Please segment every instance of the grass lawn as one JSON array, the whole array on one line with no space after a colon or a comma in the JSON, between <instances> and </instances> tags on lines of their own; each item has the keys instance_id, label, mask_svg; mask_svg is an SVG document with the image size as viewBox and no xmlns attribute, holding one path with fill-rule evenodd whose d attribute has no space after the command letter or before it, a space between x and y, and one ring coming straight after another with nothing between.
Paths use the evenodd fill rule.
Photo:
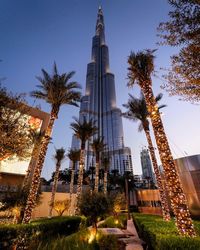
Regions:
<instances>
[{"instance_id":1,"label":"grass lawn","mask_svg":"<svg viewBox=\"0 0 200 250\"><path fill-rule=\"evenodd\" d=\"M154 215L141 214L137 213L133 213L133 218L139 234L142 239L149 245L149 249L162 250L200 250L200 221L194 221L195 229L197 233L198 236L194 238L184 237L179 236L177 230L175 226L174 219L169 222L167 222L163 221L162 217Z\"/></svg>"}]
</instances>

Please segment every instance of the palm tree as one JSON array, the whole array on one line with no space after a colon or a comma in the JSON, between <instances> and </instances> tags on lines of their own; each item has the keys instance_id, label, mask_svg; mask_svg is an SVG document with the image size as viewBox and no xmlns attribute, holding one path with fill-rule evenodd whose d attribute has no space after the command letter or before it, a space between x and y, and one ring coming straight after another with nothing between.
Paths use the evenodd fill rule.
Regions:
<instances>
[{"instance_id":1,"label":"palm tree","mask_svg":"<svg viewBox=\"0 0 200 250\"><path fill-rule=\"evenodd\" d=\"M185 195L183 191L170 149L161 118L155 98L153 94L151 77L154 72L154 54L155 50L147 50L136 53L132 52L131 53L128 59L129 68L128 69L129 86L133 86L135 83L139 84L144 95L148 111L149 112L155 137L161 160L165 174L166 184L167 182L167 188L169 188L169 196L171 201L172 209L174 213L176 219L176 223L178 230L181 235L195 236L196 235L191 217L189 211Z\"/></svg>"},{"instance_id":2,"label":"palm tree","mask_svg":"<svg viewBox=\"0 0 200 250\"><path fill-rule=\"evenodd\" d=\"M160 193L161 202L163 217L164 220L169 221L170 219L170 212L166 193L163 186L161 176L157 162L153 145L151 138L150 132L149 119L148 121L149 114L143 94L141 92L141 95L140 100L129 94L130 99L129 97L128 103L123 105L127 110L123 115L124 117L134 121L140 121L140 126L139 124L138 130L140 133L143 129L144 131L146 136L153 165L157 181L158 186ZM155 98L156 102L157 102L162 99L162 94L160 94ZM166 106L165 105L158 106L158 110Z\"/></svg>"},{"instance_id":3,"label":"palm tree","mask_svg":"<svg viewBox=\"0 0 200 250\"><path fill-rule=\"evenodd\" d=\"M108 184L107 186L108 178L108 173L110 165L110 160L108 155L107 154L103 154L102 159L102 166L104 170L104 182L103 186L104 194L107 195L107 188Z\"/></svg>"},{"instance_id":4,"label":"palm tree","mask_svg":"<svg viewBox=\"0 0 200 250\"><path fill-rule=\"evenodd\" d=\"M54 156L52 157L55 159L56 163L56 170L54 175L54 179L52 187L52 191L50 203L49 216L50 217L52 217L52 213L54 205L55 198L55 194L57 189L57 185L59 176L59 172L61 165L62 161L64 160L66 156L65 155L65 149L61 148L60 149L56 149L56 152Z\"/></svg>"},{"instance_id":5,"label":"palm tree","mask_svg":"<svg viewBox=\"0 0 200 250\"><path fill-rule=\"evenodd\" d=\"M72 149L71 148L68 152L67 157L68 155L68 157L72 162L71 174L70 189L70 201L71 203L72 193L73 195L74 183L75 167L77 161L78 162L80 159L80 150Z\"/></svg>"},{"instance_id":6,"label":"palm tree","mask_svg":"<svg viewBox=\"0 0 200 250\"><path fill-rule=\"evenodd\" d=\"M90 183L92 192L94 189L94 175L95 167L94 166L90 166L89 170L91 175L91 182Z\"/></svg>"},{"instance_id":7,"label":"palm tree","mask_svg":"<svg viewBox=\"0 0 200 250\"><path fill-rule=\"evenodd\" d=\"M34 172L34 168L33 167L36 163L40 150L41 144L44 134L44 132L32 130L30 132L34 146L32 153L31 160L28 167L23 183L22 188L24 190L28 190L30 186L32 178Z\"/></svg>"},{"instance_id":8,"label":"palm tree","mask_svg":"<svg viewBox=\"0 0 200 250\"><path fill-rule=\"evenodd\" d=\"M96 158L95 175L95 184L94 191L97 192L98 192L99 182L99 168L100 168L99 166L100 154L104 149L106 145L105 143L104 145L104 138L99 137L95 139L94 139L92 144L91 145L92 148L95 154Z\"/></svg>"},{"instance_id":9,"label":"palm tree","mask_svg":"<svg viewBox=\"0 0 200 250\"><path fill-rule=\"evenodd\" d=\"M76 194L77 202L78 202L82 193L83 174L84 170L85 158L85 145L87 140L97 132L97 126L96 128L95 123L91 118L88 122L84 116L83 121L80 121L76 118L73 119L76 121L71 123L71 127L73 130L77 138L80 139L81 143L80 157L79 166L79 171L77 187L77 196Z\"/></svg>"},{"instance_id":10,"label":"palm tree","mask_svg":"<svg viewBox=\"0 0 200 250\"><path fill-rule=\"evenodd\" d=\"M113 169L112 171L111 169L111 174L109 180L110 180L110 184L113 185L115 190L116 190L118 184L117 183L119 179L120 175L119 174L119 170L117 169Z\"/></svg>"},{"instance_id":11,"label":"palm tree","mask_svg":"<svg viewBox=\"0 0 200 250\"><path fill-rule=\"evenodd\" d=\"M44 136L42 140L40 151L38 158L37 164L35 168L32 180L31 185L24 216L23 223L27 223L30 221L33 208L34 208L36 197L38 191L40 180L41 173L46 154L52 131L55 120L58 118L58 114L61 106L67 104L65 105L69 105L78 106L78 102L80 101L81 93L77 91L80 87L79 83L72 81L70 81L75 73L74 71L68 73L64 73L60 75L58 73L56 64L54 64L54 68L52 76L43 69L42 70L43 77L37 77L41 85L36 86L40 89L32 92L31 95L33 97L44 100L51 105L51 110L49 123Z\"/></svg>"}]
</instances>

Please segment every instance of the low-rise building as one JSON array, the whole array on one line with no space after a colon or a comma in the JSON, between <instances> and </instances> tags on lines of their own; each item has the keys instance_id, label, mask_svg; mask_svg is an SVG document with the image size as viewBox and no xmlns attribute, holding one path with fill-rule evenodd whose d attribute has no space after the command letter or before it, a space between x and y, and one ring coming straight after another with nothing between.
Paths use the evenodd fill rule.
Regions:
<instances>
[{"instance_id":1,"label":"low-rise building","mask_svg":"<svg viewBox=\"0 0 200 250\"><path fill-rule=\"evenodd\" d=\"M5 190L6 186L18 186L22 184L25 175L27 170L30 163L31 161L32 169L34 169L37 160L34 156L34 159L31 157L23 161L18 159L17 157L13 157L11 158L7 157L0 161L0 193L2 191L1 190ZM50 116L49 114L40 110L40 109L27 106L26 111L24 114L28 119L29 124L37 130L43 132L46 128L48 124ZM34 148L34 144L33 147L31 148Z\"/></svg>"}]
</instances>

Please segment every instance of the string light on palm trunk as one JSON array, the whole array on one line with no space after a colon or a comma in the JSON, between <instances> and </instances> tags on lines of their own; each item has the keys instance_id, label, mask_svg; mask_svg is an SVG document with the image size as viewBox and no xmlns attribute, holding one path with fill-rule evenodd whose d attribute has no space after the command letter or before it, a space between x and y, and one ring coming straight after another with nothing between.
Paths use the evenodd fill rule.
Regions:
<instances>
[{"instance_id":1,"label":"string light on palm trunk","mask_svg":"<svg viewBox=\"0 0 200 250\"><path fill-rule=\"evenodd\" d=\"M84 167L85 155L85 150L83 149L81 149L80 154L80 158L79 173L77 186L76 201L75 214L78 214L79 213L78 206L77 206L82 194L82 190L83 176Z\"/></svg>"},{"instance_id":2,"label":"string light on palm trunk","mask_svg":"<svg viewBox=\"0 0 200 250\"><path fill-rule=\"evenodd\" d=\"M170 221L171 218L170 215L169 205L168 204L166 192L164 191L164 187L162 181L160 172L158 166L154 150L150 134L150 131L146 129L144 129L147 139L149 147L149 149L153 166L155 173L157 182L160 195L161 205L162 209L163 219L166 221Z\"/></svg>"},{"instance_id":3,"label":"string light on palm trunk","mask_svg":"<svg viewBox=\"0 0 200 250\"><path fill-rule=\"evenodd\" d=\"M49 142L50 142L51 136L50 138L53 128L54 122L57 117L57 113L54 113L52 110L49 123L45 133L45 135L42 139L40 152L38 158L38 159L34 172L31 184L31 186L28 197L25 209L24 216L22 223L29 223L35 204L40 182L40 178L42 170L43 165L45 158Z\"/></svg>"},{"instance_id":4,"label":"string light on palm trunk","mask_svg":"<svg viewBox=\"0 0 200 250\"><path fill-rule=\"evenodd\" d=\"M174 213L177 227L180 234L182 235L194 237L196 235L187 204L186 198L184 194L174 162L169 146L162 122L151 87L151 82L146 82L141 86L143 91L147 106L149 111L152 124L156 141L160 156L163 167L168 189L169 187L169 196L171 201L172 209Z\"/></svg>"}]
</instances>

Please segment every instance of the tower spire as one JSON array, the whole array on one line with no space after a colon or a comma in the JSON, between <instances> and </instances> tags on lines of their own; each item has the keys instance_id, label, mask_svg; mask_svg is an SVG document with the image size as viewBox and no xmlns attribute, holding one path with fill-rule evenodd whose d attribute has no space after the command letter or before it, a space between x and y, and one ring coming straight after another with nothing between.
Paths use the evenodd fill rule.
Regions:
<instances>
[{"instance_id":1,"label":"tower spire","mask_svg":"<svg viewBox=\"0 0 200 250\"><path fill-rule=\"evenodd\" d=\"M96 35L101 37L101 41L104 42L105 42L104 27L104 20L103 13L101 5L99 5L98 13L97 15L96 30Z\"/></svg>"}]
</instances>

